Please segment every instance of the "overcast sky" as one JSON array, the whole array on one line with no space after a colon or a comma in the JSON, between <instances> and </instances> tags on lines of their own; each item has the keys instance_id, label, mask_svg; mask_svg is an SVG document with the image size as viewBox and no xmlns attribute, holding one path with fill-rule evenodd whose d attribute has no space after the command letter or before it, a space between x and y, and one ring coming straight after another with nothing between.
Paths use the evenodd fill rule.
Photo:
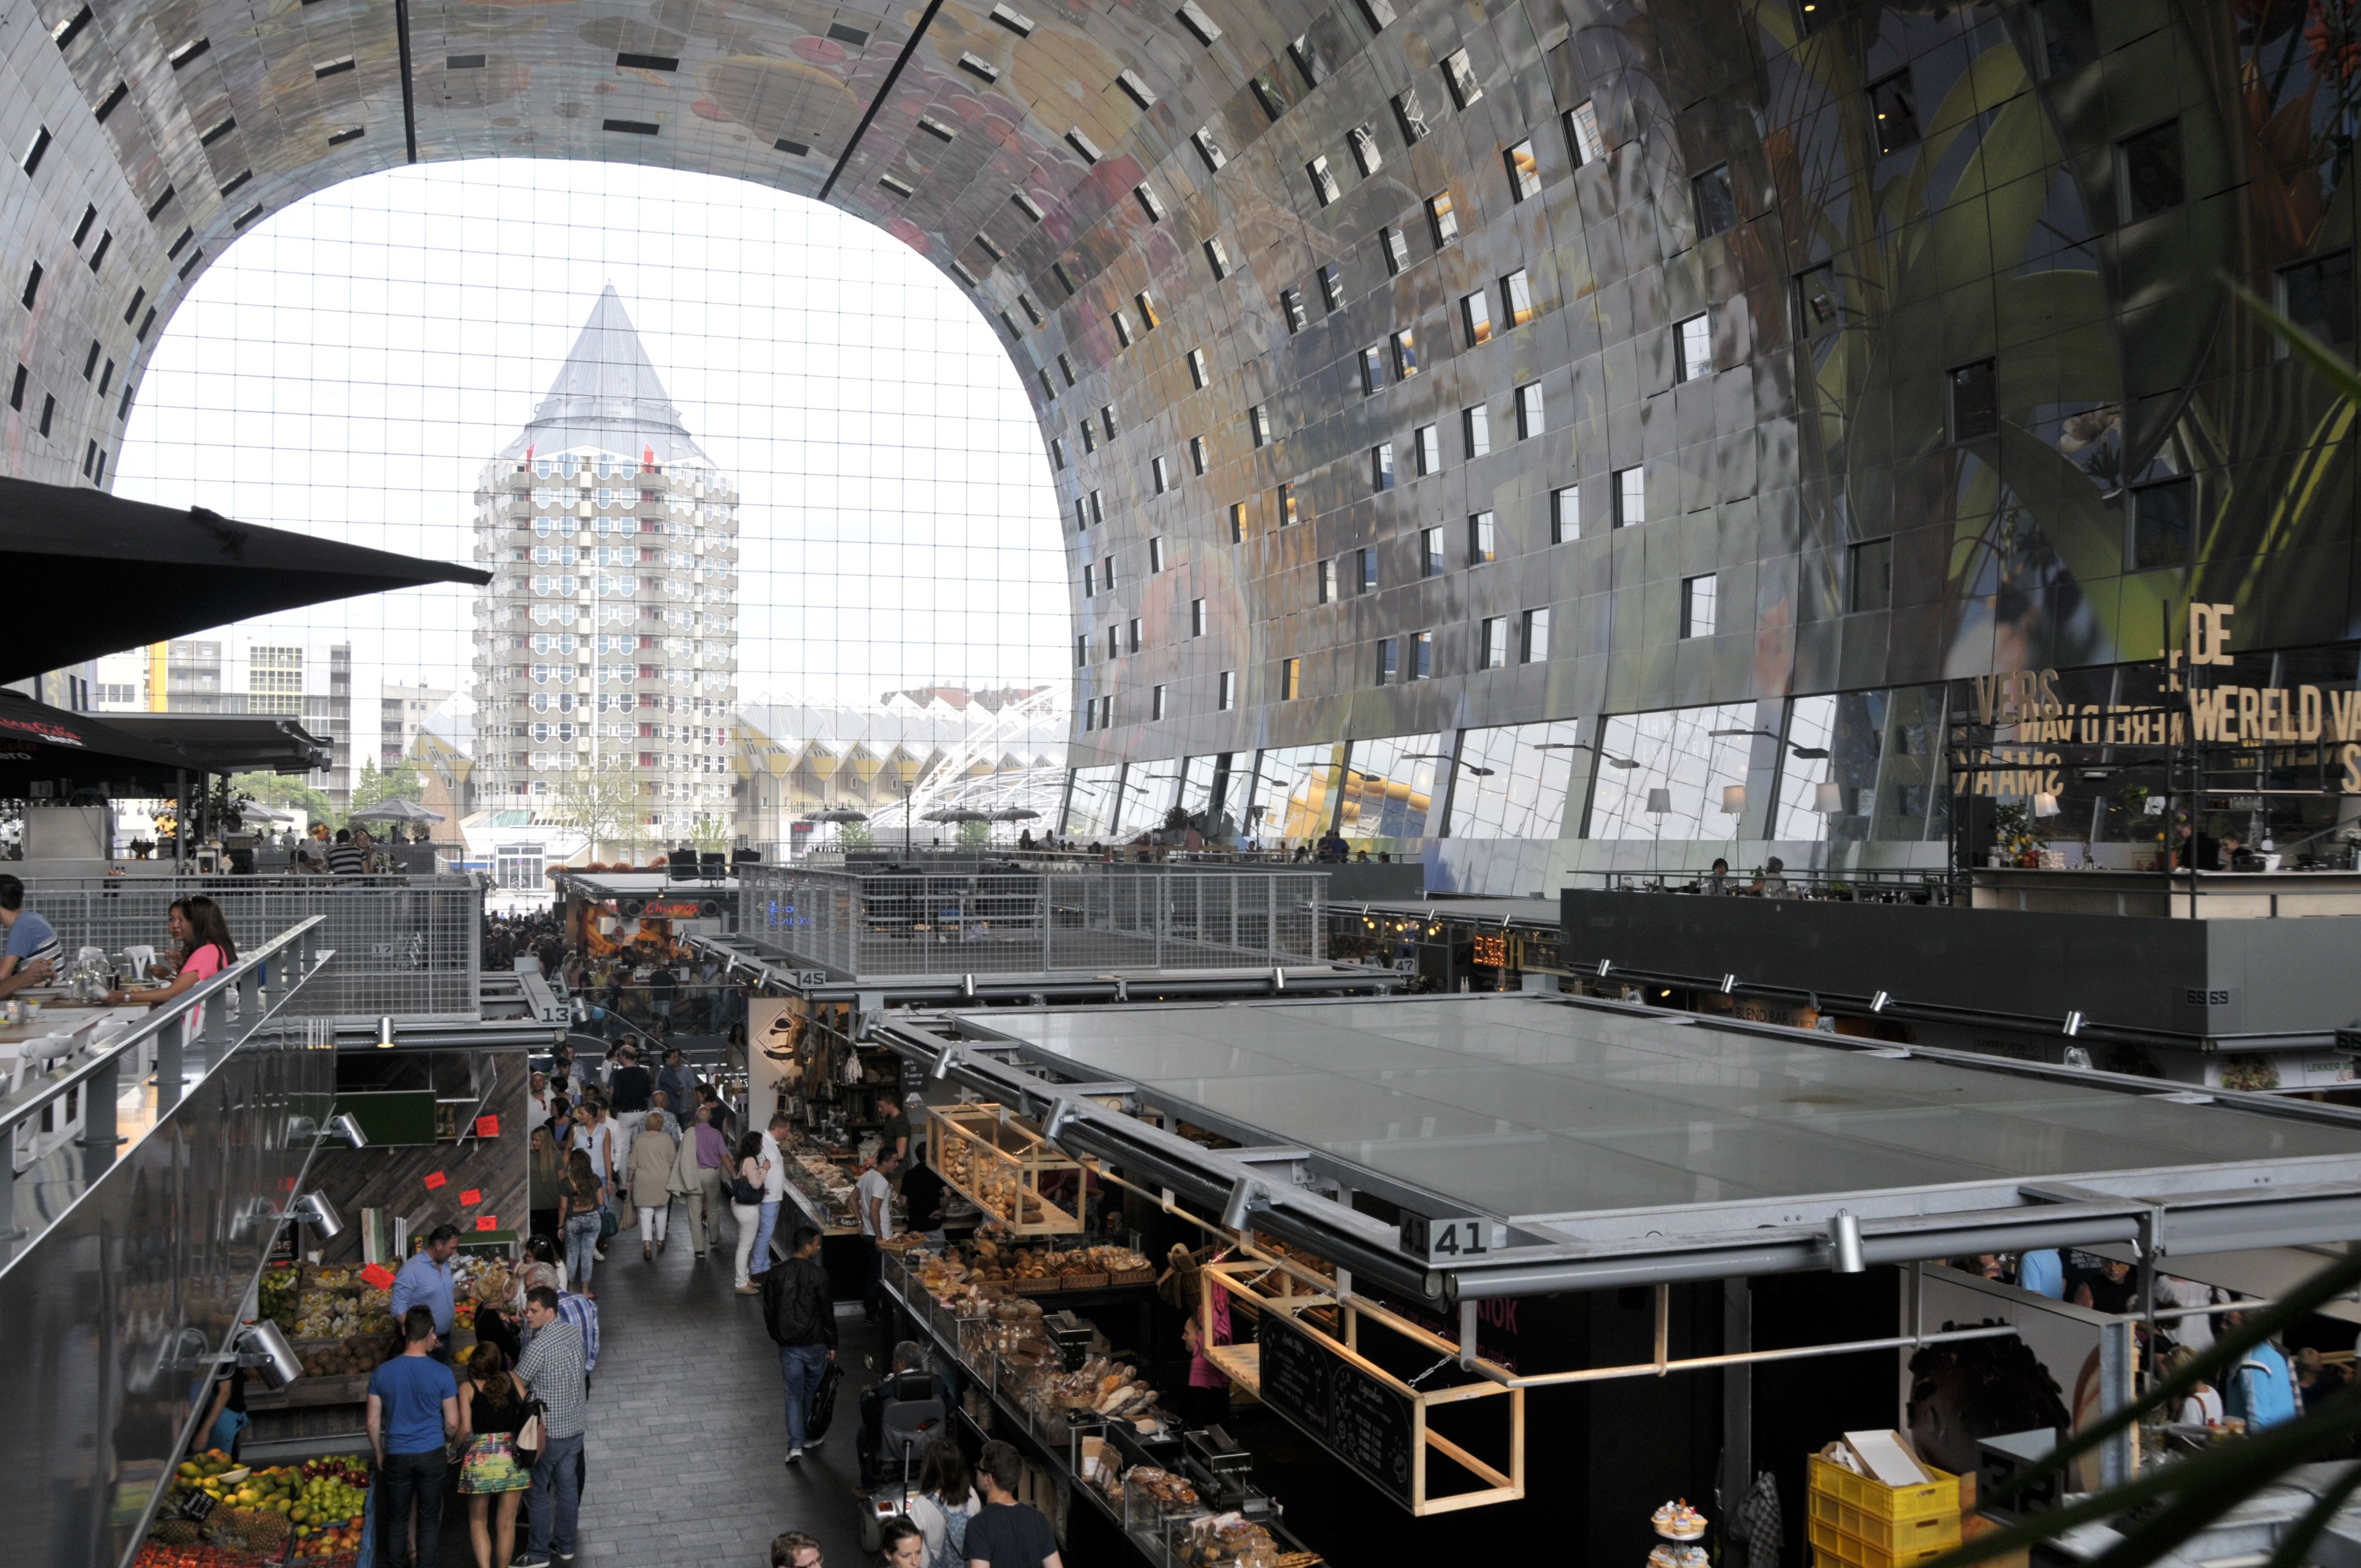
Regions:
<instances>
[{"instance_id":1,"label":"overcast sky","mask_svg":"<svg viewBox=\"0 0 2361 1568\"><path fill-rule=\"evenodd\" d=\"M1067 609L1054 490L1031 411L994 333L951 282L884 231L810 201L716 177L558 160L489 160L407 168L355 181L263 219L206 271L164 335L139 390L118 465L117 493L421 555L469 559L473 493L484 463L529 419L605 283L614 283L690 433L741 489L741 694L873 699L883 689L924 684L1063 684ZM471 589L439 588L350 600L254 623L355 645L357 697L384 680L466 690Z\"/></svg>"}]
</instances>

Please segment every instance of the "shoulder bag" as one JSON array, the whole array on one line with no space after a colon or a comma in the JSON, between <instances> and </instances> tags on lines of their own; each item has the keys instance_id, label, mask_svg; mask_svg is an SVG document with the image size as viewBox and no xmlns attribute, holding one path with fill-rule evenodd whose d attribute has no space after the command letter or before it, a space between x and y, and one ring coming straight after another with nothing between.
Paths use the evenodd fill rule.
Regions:
<instances>
[{"instance_id":1,"label":"shoulder bag","mask_svg":"<svg viewBox=\"0 0 2361 1568\"><path fill-rule=\"evenodd\" d=\"M511 1373L511 1379L520 1398L524 1400L525 1418L520 1424L513 1441L513 1446L529 1464L544 1444L544 1402L536 1398L532 1398L522 1383Z\"/></svg>"}]
</instances>

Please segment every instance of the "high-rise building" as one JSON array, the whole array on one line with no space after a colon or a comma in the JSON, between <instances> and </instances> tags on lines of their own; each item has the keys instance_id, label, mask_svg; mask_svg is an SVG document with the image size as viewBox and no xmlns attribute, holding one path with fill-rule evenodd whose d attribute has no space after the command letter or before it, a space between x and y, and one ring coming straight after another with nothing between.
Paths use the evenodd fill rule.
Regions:
<instances>
[{"instance_id":1,"label":"high-rise building","mask_svg":"<svg viewBox=\"0 0 2361 1568\"><path fill-rule=\"evenodd\" d=\"M281 631L250 632L232 628L202 639L176 639L98 661L97 707L104 710L211 714L263 714L295 718L309 733L330 741L332 766L307 778L341 808L348 801L353 780L352 647L349 642L311 643Z\"/></svg>"},{"instance_id":2,"label":"high-rise building","mask_svg":"<svg viewBox=\"0 0 2361 1568\"><path fill-rule=\"evenodd\" d=\"M594 794L602 844L663 844L704 828L728 832L731 817L730 727L736 695L737 490L686 432L612 286L603 292L533 419L483 470L477 492L477 561L498 575L478 599L476 634L476 799L487 808Z\"/></svg>"},{"instance_id":3,"label":"high-rise building","mask_svg":"<svg viewBox=\"0 0 2361 1568\"><path fill-rule=\"evenodd\" d=\"M449 702L454 693L423 685L383 685L379 707L379 768L387 772L402 764L429 719Z\"/></svg>"}]
</instances>

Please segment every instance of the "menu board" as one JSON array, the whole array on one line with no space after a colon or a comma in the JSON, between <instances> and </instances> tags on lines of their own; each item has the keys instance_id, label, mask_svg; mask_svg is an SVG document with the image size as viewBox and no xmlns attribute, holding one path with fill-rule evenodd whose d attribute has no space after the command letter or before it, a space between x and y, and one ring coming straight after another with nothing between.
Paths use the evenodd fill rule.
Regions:
<instances>
[{"instance_id":1,"label":"menu board","mask_svg":"<svg viewBox=\"0 0 2361 1568\"><path fill-rule=\"evenodd\" d=\"M1412 1506L1413 1400L1313 1340L1313 1332L1276 1313L1266 1313L1260 1335L1260 1396L1265 1404L1303 1430L1367 1480L1407 1508Z\"/></svg>"}]
</instances>

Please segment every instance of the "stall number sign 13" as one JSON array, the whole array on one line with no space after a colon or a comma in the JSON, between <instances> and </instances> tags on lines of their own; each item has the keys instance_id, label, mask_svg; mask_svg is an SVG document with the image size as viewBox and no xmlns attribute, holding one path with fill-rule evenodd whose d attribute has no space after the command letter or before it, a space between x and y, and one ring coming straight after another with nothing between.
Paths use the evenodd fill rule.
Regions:
<instances>
[{"instance_id":1,"label":"stall number sign 13","mask_svg":"<svg viewBox=\"0 0 2361 1568\"><path fill-rule=\"evenodd\" d=\"M1402 1250L1433 1265L1454 1263L1485 1255L1488 1250L1489 1222L1478 1219L1433 1219L1414 1213L1404 1215L1401 1223Z\"/></svg>"}]
</instances>

